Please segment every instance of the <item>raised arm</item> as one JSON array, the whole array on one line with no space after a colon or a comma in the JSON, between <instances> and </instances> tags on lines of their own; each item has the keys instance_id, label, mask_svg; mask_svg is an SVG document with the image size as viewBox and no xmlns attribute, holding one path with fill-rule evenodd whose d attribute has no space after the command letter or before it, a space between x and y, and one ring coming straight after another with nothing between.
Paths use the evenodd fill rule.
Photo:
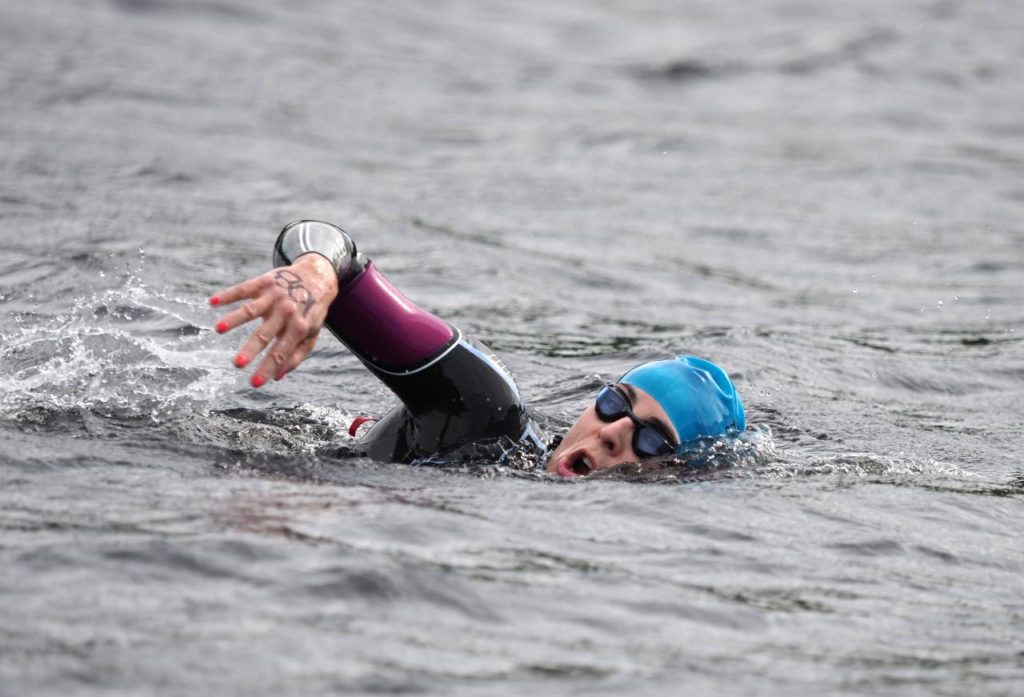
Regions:
<instances>
[{"instance_id":1,"label":"raised arm","mask_svg":"<svg viewBox=\"0 0 1024 697\"><path fill-rule=\"evenodd\" d=\"M501 437L535 440L518 387L507 369L484 345L464 335L459 329L412 303L379 273L372 262L357 251L355 243L338 227L317 221L300 221L285 226L274 248L275 270L227 289L210 299L214 305L248 299L248 303L225 317L216 327L223 332L260 317L263 321L236 356L235 365L245 368L267 345L271 346L250 381L257 388L271 375L280 379L307 356L325 324L403 403L403 408L392 412L363 439L372 458L409 461L466 444Z\"/></svg>"}]
</instances>

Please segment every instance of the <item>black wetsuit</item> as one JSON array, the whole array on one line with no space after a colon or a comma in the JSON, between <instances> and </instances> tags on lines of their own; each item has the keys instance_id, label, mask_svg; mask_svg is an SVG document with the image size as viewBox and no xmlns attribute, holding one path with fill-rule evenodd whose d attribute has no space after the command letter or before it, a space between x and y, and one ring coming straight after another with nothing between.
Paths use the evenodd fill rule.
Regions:
<instances>
[{"instance_id":1,"label":"black wetsuit","mask_svg":"<svg viewBox=\"0 0 1024 697\"><path fill-rule=\"evenodd\" d=\"M450 324L411 303L387 281L341 228L318 221L299 221L284 227L274 248L274 266L289 265L302 254L316 252L331 261L338 273L339 291L327 314L326 326L401 400L401 404L376 423L358 443L358 452L380 461L415 462L451 453L471 444L516 443L525 445L539 455L545 450L528 415L519 390L507 368L487 347Z\"/></svg>"}]
</instances>

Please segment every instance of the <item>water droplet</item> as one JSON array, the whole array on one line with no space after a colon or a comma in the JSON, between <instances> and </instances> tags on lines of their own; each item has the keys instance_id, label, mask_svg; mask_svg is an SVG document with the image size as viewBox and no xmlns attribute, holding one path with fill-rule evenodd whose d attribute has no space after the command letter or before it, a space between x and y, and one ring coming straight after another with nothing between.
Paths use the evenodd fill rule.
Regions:
<instances>
[{"instance_id":1,"label":"water droplet","mask_svg":"<svg viewBox=\"0 0 1024 697\"><path fill-rule=\"evenodd\" d=\"M852 291L852 293L857 294L859 291L859 289L857 288L853 288Z\"/></svg>"},{"instance_id":2,"label":"water droplet","mask_svg":"<svg viewBox=\"0 0 1024 697\"><path fill-rule=\"evenodd\" d=\"M942 308L944 303L942 302L944 301L940 300L937 303L937 308L940 309Z\"/></svg>"}]
</instances>

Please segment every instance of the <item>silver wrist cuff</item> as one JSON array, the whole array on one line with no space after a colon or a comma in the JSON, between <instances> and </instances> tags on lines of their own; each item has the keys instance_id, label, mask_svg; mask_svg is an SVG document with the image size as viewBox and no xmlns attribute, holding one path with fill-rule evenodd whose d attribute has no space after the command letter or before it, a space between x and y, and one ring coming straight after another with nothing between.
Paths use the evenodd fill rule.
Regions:
<instances>
[{"instance_id":1,"label":"silver wrist cuff","mask_svg":"<svg viewBox=\"0 0 1024 697\"><path fill-rule=\"evenodd\" d=\"M317 253L326 258L334 267L340 278L346 275L350 269L357 253L355 244L341 228L325 222L305 220L287 224L280 234L274 248L274 267L292 264L298 257L311 252Z\"/></svg>"}]
</instances>

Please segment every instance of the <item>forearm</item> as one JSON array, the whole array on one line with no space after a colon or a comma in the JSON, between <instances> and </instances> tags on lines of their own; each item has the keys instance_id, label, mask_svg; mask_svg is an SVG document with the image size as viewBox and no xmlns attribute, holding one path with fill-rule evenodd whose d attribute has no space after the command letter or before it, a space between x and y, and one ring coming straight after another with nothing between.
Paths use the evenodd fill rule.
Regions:
<instances>
[{"instance_id":1,"label":"forearm","mask_svg":"<svg viewBox=\"0 0 1024 697\"><path fill-rule=\"evenodd\" d=\"M325 325L378 375L406 374L419 369L434 360L457 341L457 331L445 321L418 307L401 294L357 249L355 244L343 230L332 225L314 221L301 221L287 225L279 236L274 249L275 266L289 265L299 258L313 253L327 260L334 269L338 280L338 290L328 311Z\"/></svg>"}]
</instances>

